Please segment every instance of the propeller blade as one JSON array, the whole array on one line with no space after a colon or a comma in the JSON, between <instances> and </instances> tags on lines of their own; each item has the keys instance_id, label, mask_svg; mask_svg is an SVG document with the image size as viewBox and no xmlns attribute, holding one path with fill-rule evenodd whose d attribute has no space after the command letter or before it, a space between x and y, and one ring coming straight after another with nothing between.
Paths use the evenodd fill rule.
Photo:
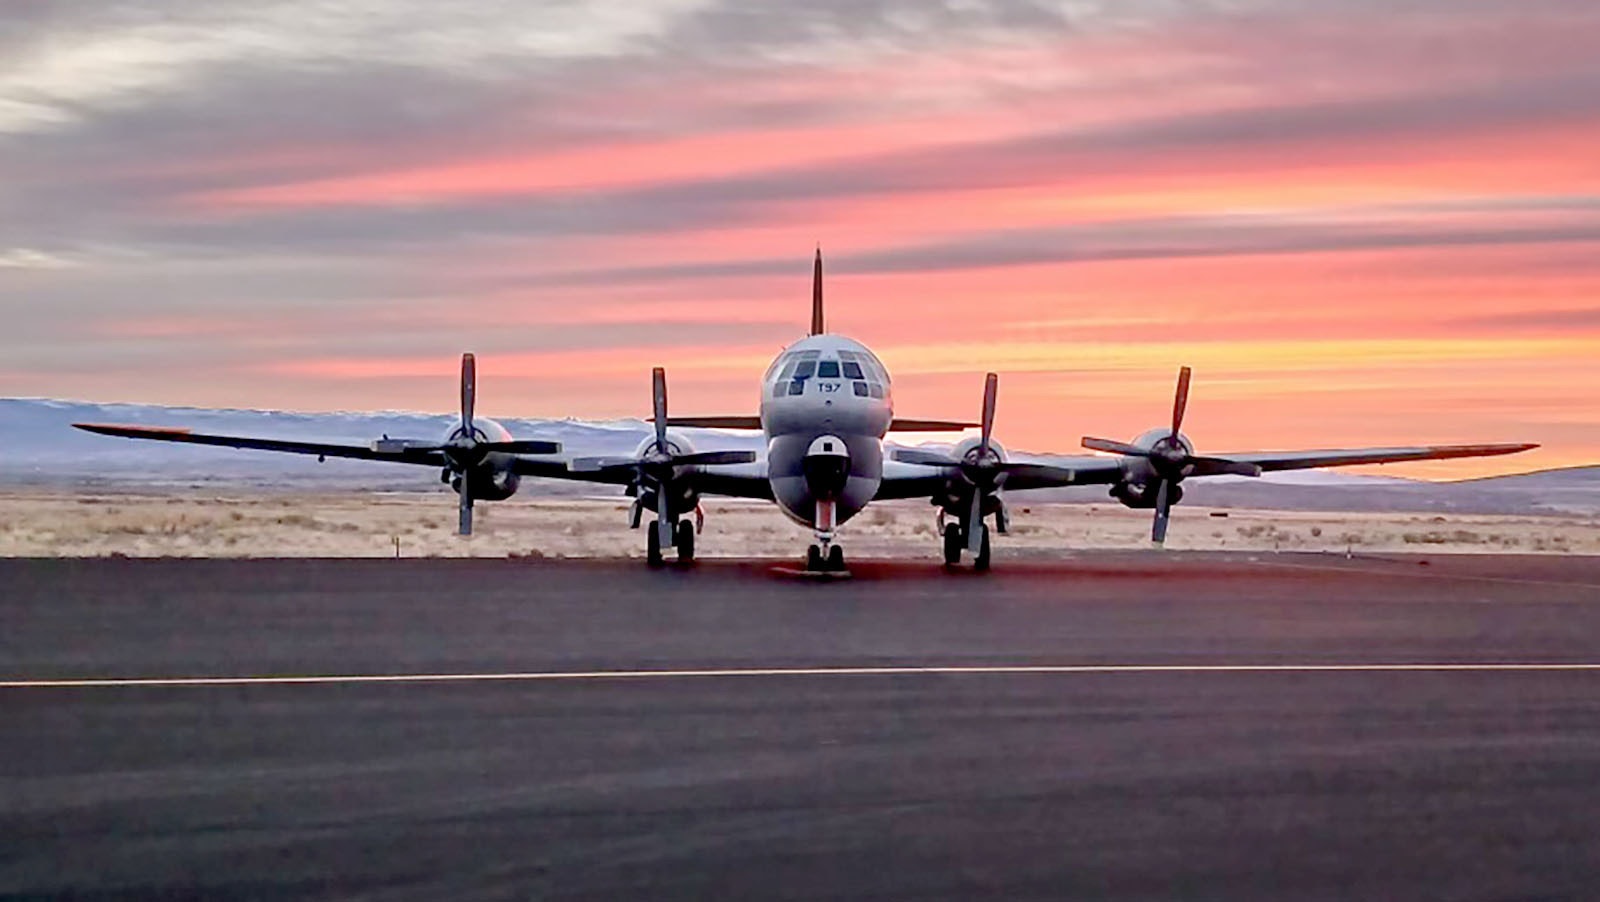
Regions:
<instances>
[{"instance_id":1,"label":"propeller blade","mask_svg":"<svg viewBox=\"0 0 1600 902\"><path fill-rule=\"evenodd\" d=\"M1136 457L1150 457L1150 450L1126 443L1102 438L1084 437L1081 445L1087 449Z\"/></svg>"},{"instance_id":2,"label":"propeller blade","mask_svg":"<svg viewBox=\"0 0 1600 902\"><path fill-rule=\"evenodd\" d=\"M961 462L941 452L936 452L913 449L896 448L891 451L892 459L904 463L929 466L944 467L958 467Z\"/></svg>"},{"instance_id":3,"label":"propeller blade","mask_svg":"<svg viewBox=\"0 0 1600 902\"><path fill-rule=\"evenodd\" d=\"M757 459L757 453L750 451L714 451L673 456L673 462L674 466L713 466L743 464L754 463Z\"/></svg>"},{"instance_id":4,"label":"propeller blade","mask_svg":"<svg viewBox=\"0 0 1600 902\"><path fill-rule=\"evenodd\" d=\"M1164 479L1160 484L1156 501L1155 518L1152 531L1152 541L1157 545L1164 545L1167 534L1171 513L1170 490L1171 483Z\"/></svg>"},{"instance_id":5,"label":"propeller blade","mask_svg":"<svg viewBox=\"0 0 1600 902\"><path fill-rule=\"evenodd\" d=\"M1002 477L1014 477L1034 479L1064 484L1075 482L1075 470L1050 465L1016 462L1001 463L997 468Z\"/></svg>"},{"instance_id":6,"label":"propeller blade","mask_svg":"<svg viewBox=\"0 0 1600 902\"><path fill-rule=\"evenodd\" d=\"M568 470L572 472L582 472L589 473L614 470L622 470L635 471L639 465L639 461L634 458L610 457L587 457L573 459L568 464Z\"/></svg>"},{"instance_id":7,"label":"propeller blade","mask_svg":"<svg viewBox=\"0 0 1600 902\"><path fill-rule=\"evenodd\" d=\"M479 443L478 447L486 452L494 452L512 454L539 455L560 453L562 449L561 444L557 442L534 440L516 440L512 441Z\"/></svg>"},{"instance_id":8,"label":"propeller blade","mask_svg":"<svg viewBox=\"0 0 1600 902\"><path fill-rule=\"evenodd\" d=\"M1171 433L1171 437L1175 439L1179 437L1188 402L1192 371L1190 367L1185 366L1180 369L1175 398Z\"/></svg>"},{"instance_id":9,"label":"propeller blade","mask_svg":"<svg viewBox=\"0 0 1600 902\"><path fill-rule=\"evenodd\" d=\"M473 524L473 501L470 490L470 479L464 473L461 480L461 486L459 494L459 520L458 535L465 537L471 536Z\"/></svg>"},{"instance_id":10,"label":"propeller blade","mask_svg":"<svg viewBox=\"0 0 1600 902\"><path fill-rule=\"evenodd\" d=\"M467 353L462 355L461 368L461 424L464 438L470 439L475 435L473 427L475 411L475 358L473 354Z\"/></svg>"},{"instance_id":11,"label":"propeller blade","mask_svg":"<svg viewBox=\"0 0 1600 902\"><path fill-rule=\"evenodd\" d=\"M658 504L657 510L658 516L657 528L661 547L665 549L671 547L674 541L673 525L670 519L670 499L667 493L665 483L657 486Z\"/></svg>"},{"instance_id":12,"label":"propeller blade","mask_svg":"<svg viewBox=\"0 0 1600 902\"><path fill-rule=\"evenodd\" d=\"M1263 471L1260 466L1252 463L1229 460L1224 458L1206 457L1190 457L1187 462L1193 467L1189 475L1195 476L1236 475L1250 477L1260 477Z\"/></svg>"},{"instance_id":13,"label":"propeller blade","mask_svg":"<svg viewBox=\"0 0 1600 902\"><path fill-rule=\"evenodd\" d=\"M975 557L981 552L983 527L982 518L982 507L983 493L981 488L974 487L972 505L966 525L968 542L968 551Z\"/></svg>"},{"instance_id":14,"label":"propeller blade","mask_svg":"<svg viewBox=\"0 0 1600 902\"><path fill-rule=\"evenodd\" d=\"M981 442L979 447L983 456L987 457L990 448L997 403L997 388L998 378L997 374L991 372L986 375L985 389L981 422Z\"/></svg>"},{"instance_id":15,"label":"propeller blade","mask_svg":"<svg viewBox=\"0 0 1600 902\"><path fill-rule=\"evenodd\" d=\"M653 368L652 381L654 422L657 449L663 453L667 451L668 404L667 399L666 373L664 367Z\"/></svg>"}]
</instances>

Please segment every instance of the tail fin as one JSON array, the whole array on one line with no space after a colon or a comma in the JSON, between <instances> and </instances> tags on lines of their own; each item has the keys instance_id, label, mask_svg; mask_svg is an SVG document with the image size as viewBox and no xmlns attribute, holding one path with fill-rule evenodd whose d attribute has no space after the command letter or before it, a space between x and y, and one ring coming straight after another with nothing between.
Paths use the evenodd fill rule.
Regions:
<instances>
[{"instance_id":1,"label":"tail fin","mask_svg":"<svg viewBox=\"0 0 1600 902\"><path fill-rule=\"evenodd\" d=\"M813 277L812 314L811 335L819 335L825 333L822 280L823 278L822 257L820 246L816 253Z\"/></svg>"}]
</instances>

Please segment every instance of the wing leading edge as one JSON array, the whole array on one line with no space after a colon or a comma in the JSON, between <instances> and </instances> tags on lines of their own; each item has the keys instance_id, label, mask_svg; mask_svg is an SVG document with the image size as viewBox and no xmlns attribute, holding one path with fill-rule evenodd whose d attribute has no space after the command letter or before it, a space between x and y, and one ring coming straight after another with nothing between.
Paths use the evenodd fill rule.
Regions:
<instances>
[{"instance_id":1,"label":"wing leading edge","mask_svg":"<svg viewBox=\"0 0 1600 902\"><path fill-rule=\"evenodd\" d=\"M423 465L442 466L447 463L444 453L436 447L410 445L403 441L387 440L363 446L199 433L181 428L83 423L74 423L73 427L89 432L108 436L269 451L326 457L347 458Z\"/></svg>"}]
</instances>

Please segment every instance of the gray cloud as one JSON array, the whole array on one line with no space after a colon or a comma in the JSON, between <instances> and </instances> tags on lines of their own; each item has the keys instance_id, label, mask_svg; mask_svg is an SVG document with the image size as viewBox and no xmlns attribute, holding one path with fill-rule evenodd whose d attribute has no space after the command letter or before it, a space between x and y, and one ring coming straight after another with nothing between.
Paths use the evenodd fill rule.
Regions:
<instances>
[{"instance_id":1,"label":"gray cloud","mask_svg":"<svg viewBox=\"0 0 1600 902\"><path fill-rule=\"evenodd\" d=\"M1113 221L1072 226L978 232L946 240L913 244L887 250L829 255L830 272L862 274L936 272L1095 261L1181 259L1251 255L1271 255L1368 250L1600 243L1600 218L1578 222L1531 226L1460 226L1419 221L1342 223L1299 222L1291 218L1270 216L1162 218ZM677 280L695 280L795 274L798 256L724 262L715 260L663 265L614 267L527 277L528 285L598 285Z\"/></svg>"},{"instance_id":2,"label":"gray cloud","mask_svg":"<svg viewBox=\"0 0 1600 902\"><path fill-rule=\"evenodd\" d=\"M1522 331L1559 332L1574 329L1600 329L1600 305L1573 309L1544 309L1512 312L1487 316L1460 318L1449 321L1453 325L1464 326L1491 331Z\"/></svg>"}]
</instances>

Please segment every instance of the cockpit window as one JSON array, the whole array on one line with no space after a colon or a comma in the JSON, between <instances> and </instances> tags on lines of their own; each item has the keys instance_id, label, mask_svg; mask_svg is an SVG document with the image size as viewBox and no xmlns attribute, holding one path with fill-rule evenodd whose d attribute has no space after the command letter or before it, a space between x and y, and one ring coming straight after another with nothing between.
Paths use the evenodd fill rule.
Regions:
<instances>
[{"instance_id":1,"label":"cockpit window","mask_svg":"<svg viewBox=\"0 0 1600 902\"><path fill-rule=\"evenodd\" d=\"M840 377L840 365L838 361L834 360L824 360L819 363L817 367L817 374L818 378L831 379L836 379Z\"/></svg>"},{"instance_id":2,"label":"cockpit window","mask_svg":"<svg viewBox=\"0 0 1600 902\"><path fill-rule=\"evenodd\" d=\"M816 361L803 359L798 361L793 374L794 380L801 380L809 378L813 376L816 370Z\"/></svg>"},{"instance_id":3,"label":"cockpit window","mask_svg":"<svg viewBox=\"0 0 1600 902\"><path fill-rule=\"evenodd\" d=\"M855 380L862 380L866 378L862 369L861 364L851 361L845 361L842 365L842 371L845 378Z\"/></svg>"}]
</instances>

